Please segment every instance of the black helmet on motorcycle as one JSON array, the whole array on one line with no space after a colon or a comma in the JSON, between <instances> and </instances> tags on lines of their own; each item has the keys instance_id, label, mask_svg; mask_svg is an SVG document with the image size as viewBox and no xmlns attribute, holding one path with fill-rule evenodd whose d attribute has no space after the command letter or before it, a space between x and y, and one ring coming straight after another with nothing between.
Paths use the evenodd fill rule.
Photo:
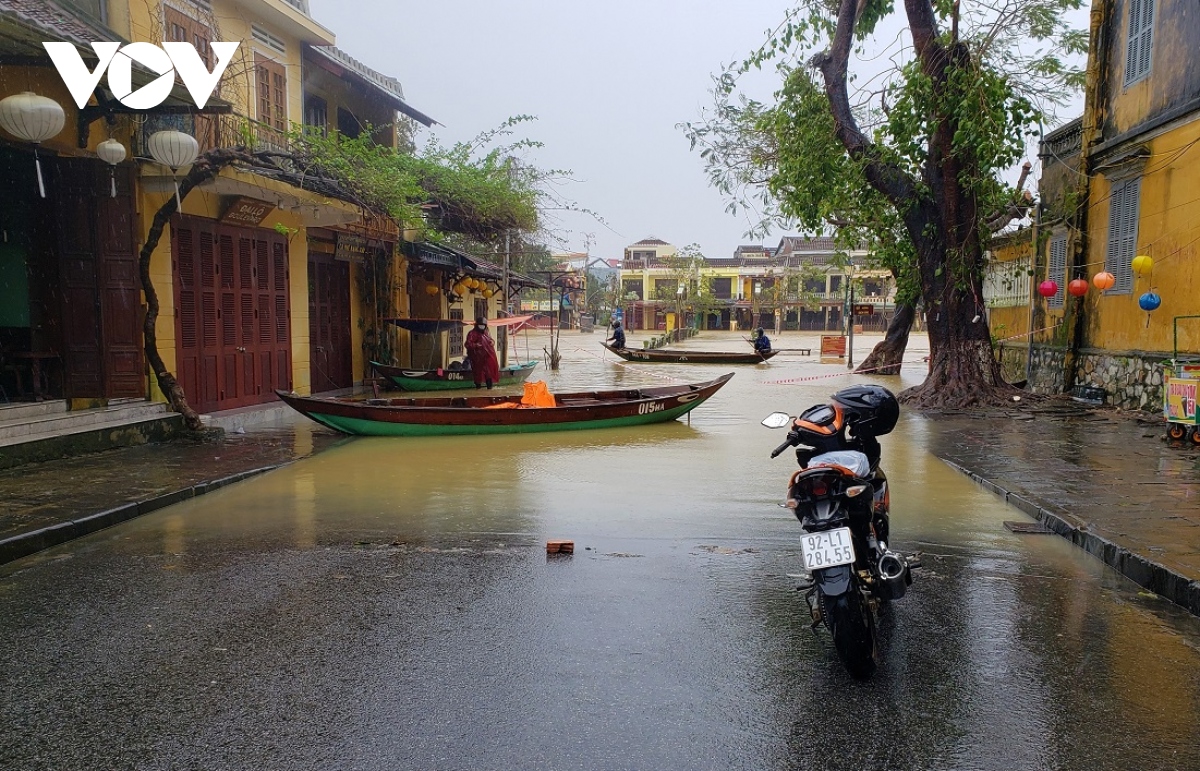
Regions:
<instances>
[{"instance_id":1,"label":"black helmet on motorcycle","mask_svg":"<svg viewBox=\"0 0 1200 771\"><path fill-rule=\"evenodd\" d=\"M847 424L856 435L869 434L875 436L881 436L893 431L899 416L899 405L894 395L886 388L876 385L856 385L841 390L832 395L833 401L845 410Z\"/></svg>"}]
</instances>

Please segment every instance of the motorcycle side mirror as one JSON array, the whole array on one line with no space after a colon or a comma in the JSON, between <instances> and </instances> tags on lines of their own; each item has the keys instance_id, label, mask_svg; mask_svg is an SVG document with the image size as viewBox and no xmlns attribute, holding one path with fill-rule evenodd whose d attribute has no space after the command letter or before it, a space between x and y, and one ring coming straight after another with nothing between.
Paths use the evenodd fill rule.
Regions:
<instances>
[{"instance_id":1,"label":"motorcycle side mirror","mask_svg":"<svg viewBox=\"0 0 1200 771\"><path fill-rule=\"evenodd\" d=\"M765 426L772 429L782 428L790 424L793 419L789 414L782 412L776 412L767 416L761 423Z\"/></svg>"}]
</instances>

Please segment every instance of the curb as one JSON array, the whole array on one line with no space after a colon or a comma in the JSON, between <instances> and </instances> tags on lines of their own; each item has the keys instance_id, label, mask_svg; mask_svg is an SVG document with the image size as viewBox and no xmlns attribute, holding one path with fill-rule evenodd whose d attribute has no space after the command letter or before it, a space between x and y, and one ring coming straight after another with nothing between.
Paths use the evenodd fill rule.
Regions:
<instances>
[{"instance_id":1,"label":"curb","mask_svg":"<svg viewBox=\"0 0 1200 771\"><path fill-rule=\"evenodd\" d=\"M216 490L239 481L271 471L287 464L280 464L250 470L164 494L142 501L132 502L104 511L0 540L0 565L16 560L166 507Z\"/></svg>"},{"instance_id":2,"label":"curb","mask_svg":"<svg viewBox=\"0 0 1200 771\"><path fill-rule=\"evenodd\" d=\"M952 461L942 458L945 463L1035 519L1144 588L1157 594L1181 606L1196 615L1200 615L1200 581L1193 581L1114 542L1088 530L1086 524L1066 514L1057 514L1018 494L1007 490Z\"/></svg>"}]
</instances>

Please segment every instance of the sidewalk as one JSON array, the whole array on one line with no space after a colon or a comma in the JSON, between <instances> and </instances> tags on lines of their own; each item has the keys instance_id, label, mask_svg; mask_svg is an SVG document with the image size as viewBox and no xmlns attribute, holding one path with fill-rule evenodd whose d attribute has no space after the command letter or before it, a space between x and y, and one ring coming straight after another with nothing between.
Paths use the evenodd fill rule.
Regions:
<instances>
[{"instance_id":1,"label":"sidewalk","mask_svg":"<svg viewBox=\"0 0 1200 771\"><path fill-rule=\"evenodd\" d=\"M1090 411L1053 407L1030 414L1014 413L1007 419L943 415L929 421L932 452L1014 505L1144 587L1200 615L1200 447L1191 443L1162 441L1167 426L1161 417L1104 410Z\"/></svg>"},{"instance_id":2,"label":"sidewalk","mask_svg":"<svg viewBox=\"0 0 1200 771\"><path fill-rule=\"evenodd\" d=\"M19 558L291 462L346 439L338 433L312 424L300 416L288 416L256 424L243 413L224 422L231 430L211 432L206 438L183 438L164 443L148 444L0 470L0 565Z\"/></svg>"}]
</instances>

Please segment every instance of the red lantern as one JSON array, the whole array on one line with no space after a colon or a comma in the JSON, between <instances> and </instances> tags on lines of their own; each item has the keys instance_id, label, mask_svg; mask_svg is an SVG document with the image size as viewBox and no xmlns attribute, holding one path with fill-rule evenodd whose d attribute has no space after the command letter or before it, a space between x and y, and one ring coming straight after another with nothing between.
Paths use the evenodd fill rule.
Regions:
<instances>
[{"instance_id":1,"label":"red lantern","mask_svg":"<svg viewBox=\"0 0 1200 771\"><path fill-rule=\"evenodd\" d=\"M1069 282L1068 287L1068 291L1072 296L1079 297L1083 297L1088 292L1088 283L1086 280L1077 278Z\"/></svg>"},{"instance_id":2,"label":"red lantern","mask_svg":"<svg viewBox=\"0 0 1200 771\"><path fill-rule=\"evenodd\" d=\"M1093 277L1092 282L1094 286L1101 291L1105 291L1111 288L1115 285L1115 276L1108 272L1103 271L1096 273Z\"/></svg>"},{"instance_id":3,"label":"red lantern","mask_svg":"<svg viewBox=\"0 0 1200 771\"><path fill-rule=\"evenodd\" d=\"M1058 287L1057 283L1051 280L1047 280L1040 283L1038 287L1038 292L1044 297L1049 298L1055 296L1058 292L1059 287Z\"/></svg>"}]
</instances>

